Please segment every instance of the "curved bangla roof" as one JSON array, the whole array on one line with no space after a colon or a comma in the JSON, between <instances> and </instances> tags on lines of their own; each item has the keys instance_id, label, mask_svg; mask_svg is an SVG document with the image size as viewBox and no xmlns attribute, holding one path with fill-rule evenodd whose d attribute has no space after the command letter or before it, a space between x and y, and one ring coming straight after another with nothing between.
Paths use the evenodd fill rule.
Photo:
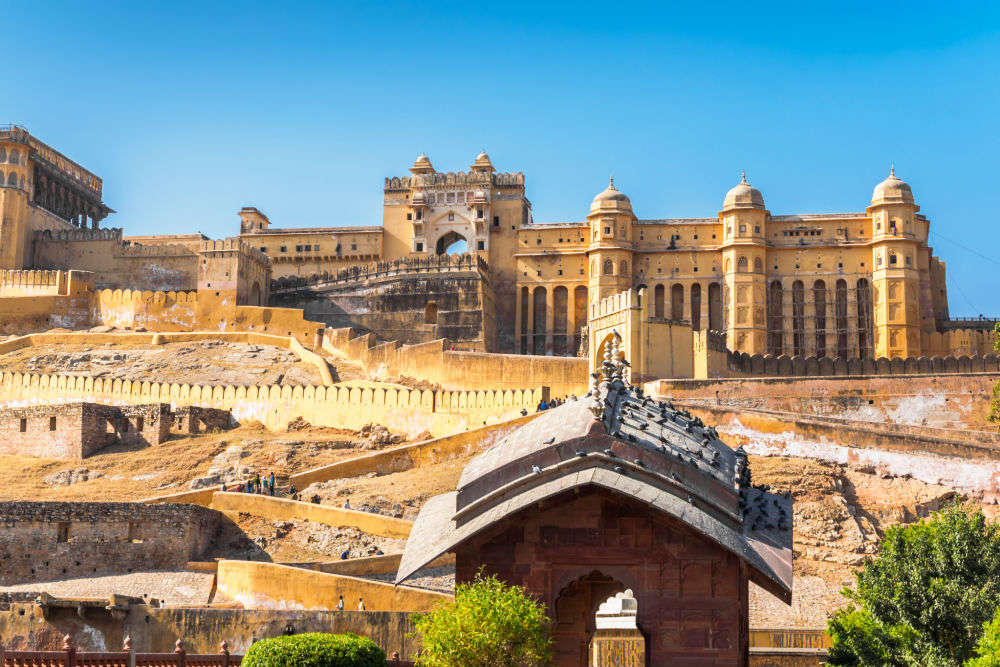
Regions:
<instances>
[{"instance_id":1,"label":"curved bangla roof","mask_svg":"<svg viewBox=\"0 0 1000 667\"><path fill-rule=\"evenodd\" d=\"M646 504L682 522L744 560L749 565L752 580L790 604L792 579L792 502L790 497L752 486L745 452L731 449L718 438L717 432L686 412L644 396L641 390L618 379L606 382L586 396L546 412L472 460L463 471L456 491L436 496L424 505L410 534L396 578L397 583L467 539L535 503L579 487L599 487Z\"/></svg>"}]
</instances>

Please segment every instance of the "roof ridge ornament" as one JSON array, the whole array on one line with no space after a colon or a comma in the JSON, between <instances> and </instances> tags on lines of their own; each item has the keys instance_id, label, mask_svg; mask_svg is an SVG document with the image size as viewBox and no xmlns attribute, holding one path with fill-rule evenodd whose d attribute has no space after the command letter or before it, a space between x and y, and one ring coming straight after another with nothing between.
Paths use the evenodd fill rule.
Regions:
<instances>
[{"instance_id":1,"label":"roof ridge ornament","mask_svg":"<svg viewBox=\"0 0 1000 667\"><path fill-rule=\"evenodd\" d=\"M743 184L749 184L747 180L746 175L745 169L741 169L741 179L740 183Z\"/></svg>"},{"instance_id":2,"label":"roof ridge ornament","mask_svg":"<svg viewBox=\"0 0 1000 667\"><path fill-rule=\"evenodd\" d=\"M890 165L890 175L889 173L890 178L896 178L894 170L894 163L891 162Z\"/></svg>"}]
</instances>

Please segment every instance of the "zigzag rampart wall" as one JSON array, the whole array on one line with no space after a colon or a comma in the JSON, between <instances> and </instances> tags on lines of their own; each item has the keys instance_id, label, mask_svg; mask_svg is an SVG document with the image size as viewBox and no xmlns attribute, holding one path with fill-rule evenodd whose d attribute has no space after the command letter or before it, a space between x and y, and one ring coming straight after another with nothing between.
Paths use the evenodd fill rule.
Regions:
<instances>
[{"instance_id":1,"label":"zigzag rampart wall","mask_svg":"<svg viewBox=\"0 0 1000 667\"><path fill-rule=\"evenodd\" d=\"M350 328L334 329L327 328L322 338L323 349L332 355L342 357L358 363L371 375L381 378L408 377L435 383L447 388L459 388L476 389L494 387L503 388L540 385L548 387L552 397L586 394L588 361L584 358L486 353L449 350L449 341L442 339L420 344L404 345L394 341L379 344L374 334L356 335Z\"/></svg>"},{"instance_id":2,"label":"zigzag rampart wall","mask_svg":"<svg viewBox=\"0 0 1000 667\"><path fill-rule=\"evenodd\" d=\"M114 404L169 403L174 407L192 405L229 410L238 421L257 421L272 429L282 429L298 417L316 426L359 429L369 422L381 423L393 430L413 435L426 431L439 435L515 415L523 409L532 410L548 393L546 388L510 390L440 391L414 389L392 386L271 386L198 385L41 374L0 373L0 407L80 400Z\"/></svg>"}]
</instances>

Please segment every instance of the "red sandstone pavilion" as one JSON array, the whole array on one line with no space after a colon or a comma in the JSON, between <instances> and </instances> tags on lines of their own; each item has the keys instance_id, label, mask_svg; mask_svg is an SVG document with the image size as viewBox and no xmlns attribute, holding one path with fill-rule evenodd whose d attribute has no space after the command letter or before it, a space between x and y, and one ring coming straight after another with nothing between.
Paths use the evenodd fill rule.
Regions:
<instances>
[{"instance_id":1,"label":"red sandstone pavilion","mask_svg":"<svg viewBox=\"0 0 1000 667\"><path fill-rule=\"evenodd\" d=\"M668 403L654 401L623 381L624 363L613 364L610 351L605 358L605 381L585 396L545 413L471 461L463 471L456 491L437 496L426 502L413 527L395 580L399 584L446 551L456 554L456 583L471 581L481 567L544 601L553 620L555 665L564 667L590 664L598 609L604 601L630 588L637 601L637 636L649 665L749 665L748 585L751 580L790 605L792 584L792 500L753 486L745 452L727 447L713 428Z\"/></svg>"}]
</instances>

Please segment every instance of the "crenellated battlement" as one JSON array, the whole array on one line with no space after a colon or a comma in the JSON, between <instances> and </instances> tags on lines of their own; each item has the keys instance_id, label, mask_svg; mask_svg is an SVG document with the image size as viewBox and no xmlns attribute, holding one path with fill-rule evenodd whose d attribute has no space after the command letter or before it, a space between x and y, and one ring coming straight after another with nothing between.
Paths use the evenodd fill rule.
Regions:
<instances>
[{"instance_id":1,"label":"crenellated battlement","mask_svg":"<svg viewBox=\"0 0 1000 667\"><path fill-rule=\"evenodd\" d=\"M631 288L617 293L594 302L591 305L591 319L611 315L625 310L634 309L641 309L641 294L636 290Z\"/></svg>"},{"instance_id":2,"label":"crenellated battlement","mask_svg":"<svg viewBox=\"0 0 1000 667\"><path fill-rule=\"evenodd\" d=\"M104 228L100 229L78 228L63 230L49 230L37 231L34 235L35 240L68 241L74 242L87 241L114 241L122 244L123 229L119 228Z\"/></svg>"},{"instance_id":3,"label":"crenellated battlement","mask_svg":"<svg viewBox=\"0 0 1000 667\"><path fill-rule=\"evenodd\" d=\"M204 254L209 253L238 253L250 260L265 266L270 266L271 260L266 254L242 241L237 236L220 240L210 240L202 241L200 247L200 253Z\"/></svg>"},{"instance_id":4,"label":"crenellated battlement","mask_svg":"<svg viewBox=\"0 0 1000 667\"><path fill-rule=\"evenodd\" d=\"M477 186L490 185L500 187L524 186L525 178L523 173L495 173L467 171L469 172L438 172L426 174L418 174L408 177L386 177L384 188L385 192L398 192L416 188L444 186L456 186L460 185Z\"/></svg>"},{"instance_id":5,"label":"crenellated battlement","mask_svg":"<svg viewBox=\"0 0 1000 667\"><path fill-rule=\"evenodd\" d=\"M293 276L280 278L272 281L272 293L279 291L293 291L300 288L323 286L338 286L366 280L388 277L397 277L404 278L410 274L477 271L484 278L488 278L489 269L487 260L474 252L458 255L445 255L426 257L408 257L388 262L373 262L366 265L356 266L333 273L326 272L306 277Z\"/></svg>"}]
</instances>

